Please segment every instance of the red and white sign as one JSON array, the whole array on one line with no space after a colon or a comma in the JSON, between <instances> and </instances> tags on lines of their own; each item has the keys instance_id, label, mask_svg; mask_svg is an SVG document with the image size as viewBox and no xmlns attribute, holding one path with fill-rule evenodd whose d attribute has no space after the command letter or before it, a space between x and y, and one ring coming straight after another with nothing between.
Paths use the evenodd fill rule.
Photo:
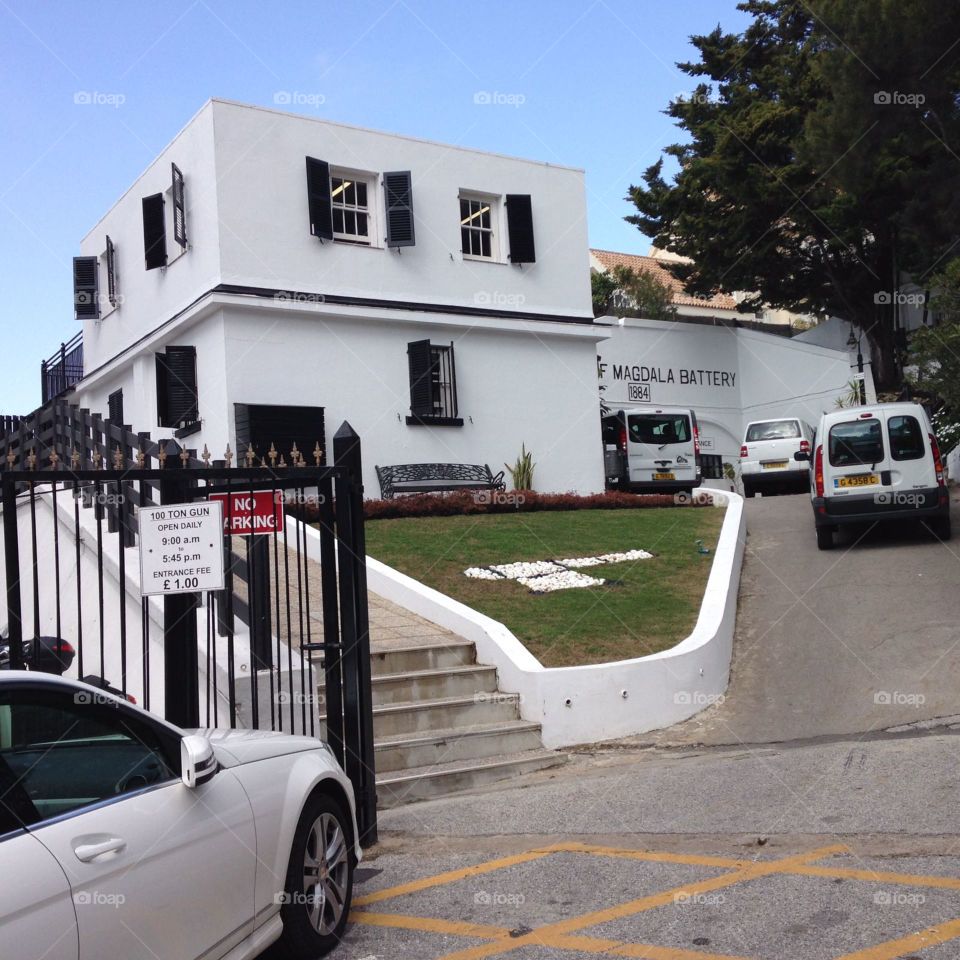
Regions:
<instances>
[{"instance_id":1,"label":"red and white sign","mask_svg":"<svg viewBox=\"0 0 960 960\"><path fill-rule=\"evenodd\" d=\"M226 494L211 494L209 500L223 502L223 532L236 535L282 533L284 528L284 500L282 492L269 491L241 492Z\"/></svg>"}]
</instances>

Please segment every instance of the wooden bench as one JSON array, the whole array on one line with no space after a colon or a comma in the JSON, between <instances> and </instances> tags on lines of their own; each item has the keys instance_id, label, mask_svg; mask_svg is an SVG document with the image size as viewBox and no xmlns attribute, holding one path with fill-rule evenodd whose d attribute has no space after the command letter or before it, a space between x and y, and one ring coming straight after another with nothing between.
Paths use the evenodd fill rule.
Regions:
<instances>
[{"instance_id":1,"label":"wooden bench","mask_svg":"<svg viewBox=\"0 0 960 960\"><path fill-rule=\"evenodd\" d=\"M494 475L487 464L422 463L385 466L375 466L383 499L392 499L396 494L407 493L446 492L460 490L504 490L503 471Z\"/></svg>"}]
</instances>

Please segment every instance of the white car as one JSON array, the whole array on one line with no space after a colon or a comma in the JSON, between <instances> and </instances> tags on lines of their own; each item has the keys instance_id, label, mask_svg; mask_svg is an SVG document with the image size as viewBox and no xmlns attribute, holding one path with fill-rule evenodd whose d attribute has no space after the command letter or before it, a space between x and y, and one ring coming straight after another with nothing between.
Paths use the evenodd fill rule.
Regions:
<instances>
[{"instance_id":1,"label":"white car","mask_svg":"<svg viewBox=\"0 0 960 960\"><path fill-rule=\"evenodd\" d=\"M752 422L747 425L740 451L741 478L745 497L753 497L757 491L790 484L806 490L809 485L809 463L795 460L795 454L801 451L810 454L815 433L810 425L796 417L786 417Z\"/></svg>"},{"instance_id":2,"label":"white car","mask_svg":"<svg viewBox=\"0 0 960 960\"><path fill-rule=\"evenodd\" d=\"M833 547L835 533L841 526L889 520L908 520L924 524L942 541L951 538L950 502L946 476L939 446L930 421L923 407L914 402L894 402L849 408L825 413L820 421L812 461L813 480L811 494L818 547L823 550Z\"/></svg>"},{"instance_id":3,"label":"white car","mask_svg":"<svg viewBox=\"0 0 960 960\"><path fill-rule=\"evenodd\" d=\"M6 960L174 960L243 960L257 956L276 941L279 956L305 959L329 952L341 939L350 907L354 867L360 858L352 787L329 749L318 739L259 731L228 730L184 731L95 687L37 672L0 672L0 955Z\"/></svg>"}]
</instances>

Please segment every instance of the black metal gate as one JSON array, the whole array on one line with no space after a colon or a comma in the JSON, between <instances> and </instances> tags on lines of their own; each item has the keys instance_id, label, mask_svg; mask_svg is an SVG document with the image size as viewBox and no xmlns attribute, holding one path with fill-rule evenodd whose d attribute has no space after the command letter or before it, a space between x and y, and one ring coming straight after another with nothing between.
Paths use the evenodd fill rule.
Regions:
<instances>
[{"instance_id":1,"label":"black metal gate","mask_svg":"<svg viewBox=\"0 0 960 960\"><path fill-rule=\"evenodd\" d=\"M213 461L205 447L200 458L171 441L157 442L58 400L0 433L0 457L4 539L6 622L11 667L48 668L69 662L68 673L116 688L180 726L264 728L325 738L354 785L362 844L375 842L377 830L360 440L346 422L333 438L334 464L328 467L318 443L309 464L295 446L289 453L246 451L239 466L228 447L223 460ZM138 578L138 509L149 506L202 503L213 499L223 502L224 589L142 597ZM260 526L243 511L266 497L277 518Z\"/></svg>"}]
</instances>

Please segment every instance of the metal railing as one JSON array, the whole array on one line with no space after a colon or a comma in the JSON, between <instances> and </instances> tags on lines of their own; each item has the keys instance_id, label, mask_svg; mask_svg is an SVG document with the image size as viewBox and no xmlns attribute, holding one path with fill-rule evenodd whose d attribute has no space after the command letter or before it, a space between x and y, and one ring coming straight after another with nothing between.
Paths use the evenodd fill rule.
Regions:
<instances>
[{"instance_id":1,"label":"metal railing","mask_svg":"<svg viewBox=\"0 0 960 960\"><path fill-rule=\"evenodd\" d=\"M59 349L50 357L41 362L41 387L43 405L61 395L83 378L83 339L81 331L69 341L61 344Z\"/></svg>"}]
</instances>

